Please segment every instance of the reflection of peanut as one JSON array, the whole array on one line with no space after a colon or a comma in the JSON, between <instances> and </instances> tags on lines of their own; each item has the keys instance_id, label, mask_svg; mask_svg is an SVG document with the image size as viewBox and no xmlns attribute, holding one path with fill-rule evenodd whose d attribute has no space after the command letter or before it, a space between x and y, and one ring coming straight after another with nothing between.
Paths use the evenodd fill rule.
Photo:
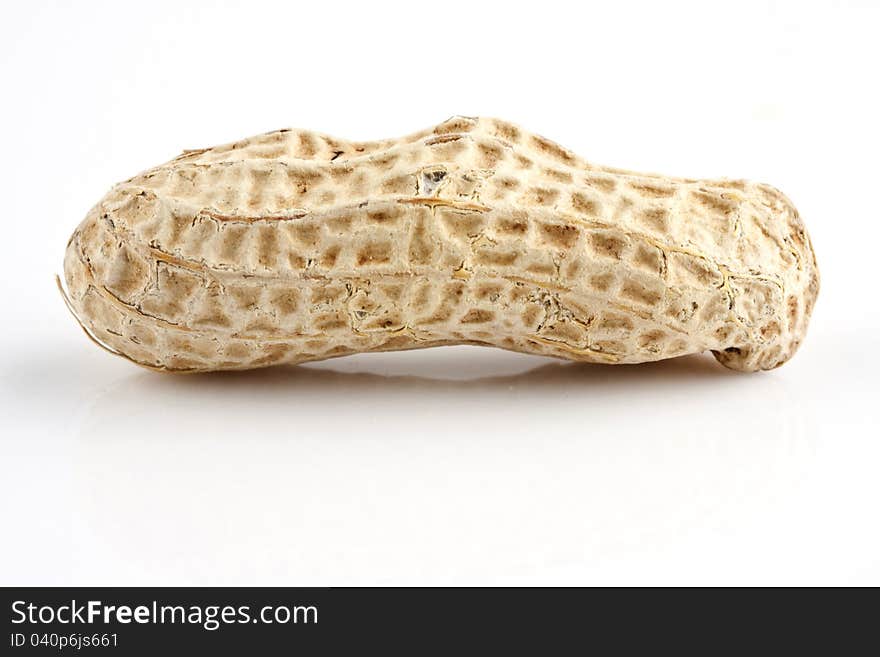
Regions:
<instances>
[{"instance_id":1,"label":"reflection of peanut","mask_svg":"<svg viewBox=\"0 0 880 657\"><path fill-rule=\"evenodd\" d=\"M476 344L600 363L638 363L711 349L722 363L740 371L773 368L790 358L804 337L819 285L815 257L800 217L785 197L772 187L736 180L691 180L640 174L588 164L562 147L502 121L455 117L434 128L397 140L352 143L309 132L282 130L210 149L193 150L116 186L90 212L69 241L64 265L70 306L89 334L104 346L141 365L171 371L241 369L314 360L354 353L456 344Z\"/></svg>"}]
</instances>

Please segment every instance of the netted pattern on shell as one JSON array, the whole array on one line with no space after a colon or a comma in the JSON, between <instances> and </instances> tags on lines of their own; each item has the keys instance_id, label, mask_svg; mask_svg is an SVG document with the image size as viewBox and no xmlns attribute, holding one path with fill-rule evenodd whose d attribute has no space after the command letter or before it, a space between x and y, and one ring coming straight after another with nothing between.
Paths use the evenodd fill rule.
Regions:
<instances>
[{"instance_id":1,"label":"netted pattern on shell","mask_svg":"<svg viewBox=\"0 0 880 657\"><path fill-rule=\"evenodd\" d=\"M604 363L636 363L712 349L727 366L745 370L773 368L791 357L803 338L819 286L815 258L799 215L783 195L769 186L737 180L706 181L646 175L591 165L556 144L502 121L457 117L429 130L397 140L356 143L304 131L278 131L218 147L188 152L116 186L90 212L70 240L64 265L71 306L86 329L100 342L141 365L175 371L239 369L320 359L365 351L408 349L445 344L484 344L513 350Z\"/></svg>"}]
</instances>

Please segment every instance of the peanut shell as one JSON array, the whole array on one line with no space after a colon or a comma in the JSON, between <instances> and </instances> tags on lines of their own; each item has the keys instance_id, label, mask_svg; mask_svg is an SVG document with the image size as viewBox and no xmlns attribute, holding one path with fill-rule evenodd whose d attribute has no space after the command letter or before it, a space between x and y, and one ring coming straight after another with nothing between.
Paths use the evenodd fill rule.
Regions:
<instances>
[{"instance_id":1,"label":"peanut shell","mask_svg":"<svg viewBox=\"0 0 880 657\"><path fill-rule=\"evenodd\" d=\"M102 346L138 364L163 371L186 372L245 369L317 360L357 353L470 343L581 361L616 364L652 361L709 350L729 368L746 371L774 368L790 358L803 340L820 285L816 259L804 225L792 204L775 187L741 180L698 180L643 174L591 164L551 141L499 120L455 117L433 128L395 140L352 142L302 130L279 130L217 147L190 151L115 186L88 214L69 240L64 265L68 305L88 334Z\"/></svg>"}]
</instances>

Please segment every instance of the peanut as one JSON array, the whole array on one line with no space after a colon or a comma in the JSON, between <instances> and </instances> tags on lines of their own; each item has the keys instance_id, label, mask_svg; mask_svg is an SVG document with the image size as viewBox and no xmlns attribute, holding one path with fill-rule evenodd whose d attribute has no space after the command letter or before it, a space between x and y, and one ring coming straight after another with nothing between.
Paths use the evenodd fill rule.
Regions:
<instances>
[{"instance_id":1,"label":"peanut","mask_svg":"<svg viewBox=\"0 0 880 657\"><path fill-rule=\"evenodd\" d=\"M234 370L323 359L355 353L468 343L598 363L638 363L711 350L723 365L745 371L774 368L791 357L803 339L820 285L815 257L803 224L791 202L771 186L738 180L696 180L642 174L590 164L555 143L500 120L455 117L434 128L393 141L351 142L305 131L281 130L213 148L194 150L118 184L88 214L69 240L64 267L69 306L87 333L102 346L138 364L164 371Z\"/></svg>"}]
</instances>

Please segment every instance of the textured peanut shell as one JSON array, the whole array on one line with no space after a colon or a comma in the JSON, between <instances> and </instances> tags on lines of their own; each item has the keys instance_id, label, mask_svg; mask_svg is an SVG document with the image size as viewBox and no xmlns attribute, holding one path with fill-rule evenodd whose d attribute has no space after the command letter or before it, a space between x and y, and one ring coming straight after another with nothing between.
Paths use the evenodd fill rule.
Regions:
<instances>
[{"instance_id":1,"label":"textured peanut shell","mask_svg":"<svg viewBox=\"0 0 880 657\"><path fill-rule=\"evenodd\" d=\"M69 241L64 265L68 303L87 333L103 346L143 366L166 371L235 370L315 360L363 352L469 343L598 363L640 363L711 350L725 366L746 371L774 368L791 357L803 339L820 284L815 257L803 224L792 204L773 187L739 180L694 180L635 173L591 164L554 143L500 120L456 117L428 130L392 141L350 142L307 131L281 130L213 148L190 151L115 186L86 216Z\"/></svg>"}]
</instances>

